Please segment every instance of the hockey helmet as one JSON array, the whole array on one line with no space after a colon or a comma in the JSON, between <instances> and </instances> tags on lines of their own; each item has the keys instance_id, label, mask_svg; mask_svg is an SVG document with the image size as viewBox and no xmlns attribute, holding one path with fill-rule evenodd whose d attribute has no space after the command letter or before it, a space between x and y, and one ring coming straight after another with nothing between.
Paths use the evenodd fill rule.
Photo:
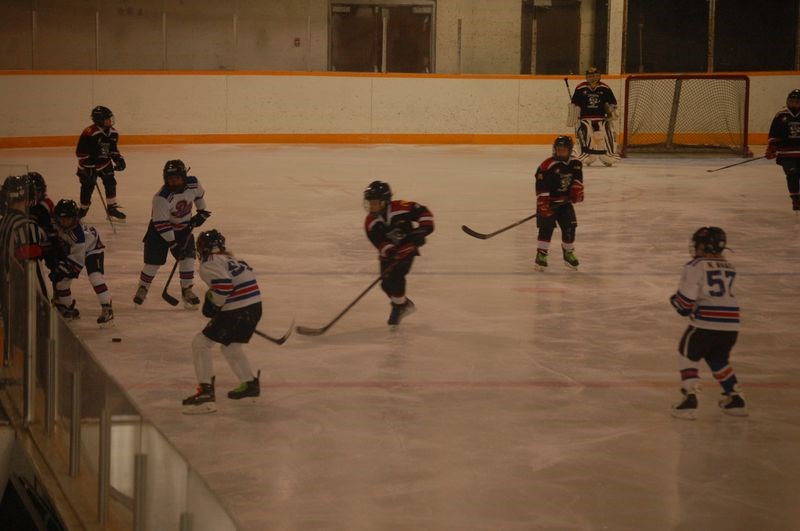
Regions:
<instances>
[{"instance_id":1,"label":"hockey helmet","mask_svg":"<svg viewBox=\"0 0 800 531\"><path fill-rule=\"evenodd\" d=\"M225 237L220 232L215 229L201 232L198 236L196 242L196 246L198 253L202 258L206 258L213 253L220 253L226 251L225 242Z\"/></svg>"},{"instance_id":2,"label":"hockey helmet","mask_svg":"<svg viewBox=\"0 0 800 531\"><path fill-rule=\"evenodd\" d=\"M574 145L573 141L571 137L566 135L561 135L556 138L553 144L552 152L552 156L557 159L565 161L568 160L572 153ZM557 147L565 147L568 151L568 155L566 159L562 159L558 157L557 152Z\"/></svg>"},{"instance_id":3,"label":"hockey helmet","mask_svg":"<svg viewBox=\"0 0 800 531\"><path fill-rule=\"evenodd\" d=\"M726 234L724 230L718 227L701 227L692 235L692 247L689 252L693 256L697 256L699 252L710 254L720 254L726 247Z\"/></svg>"},{"instance_id":4,"label":"hockey helmet","mask_svg":"<svg viewBox=\"0 0 800 531\"><path fill-rule=\"evenodd\" d=\"M376 180L376 181L371 182L365 190L363 195L365 200L370 200L391 201L392 193L389 184L385 182Z\"/></svg>"},{"instance_id":5,"label":"hockey helmet","mask_svg":"<svg viewBox=\"0 0 800 531\"><path fill-rule=\"evenodd\" d=\"M29 184L27 175L22 175L20 176L8 176L5 180L2 186L2 195L4 203L9 204L13 204L18 202L27 200L29 189Z\"/></svg>"},{"instance_id":6,"label":"hockey helmet","mask_svg":"<svg viewBox=\"0 0 800 531\"><path fill-rule=\"evenodd\" d=\"M94 124L100 127L106 127L114 125L114 117L112 112L109 108L102 106L97 106L92 109L91 114L91 118ZM108 125L104 122L109 119L111 121Z\"/></svg>"},{"instance_id":7,"label":"hockey helmet","mask_svg":"<svg viewBox=\"0 0 800 531\"><path fill-rule=\"evenodd\" d=\"M43 177L40 173L31 171L27 174L30 191L30 195L33 200L38 202L44 198L47 190L46 183Z\"/></svg>"},{"instance_id":8,"label":"hockey helmet","mask_svg":"<svg viewBox=\"0 0 800 531\"><path fill-rule=\"evenodd\" d=\"M163 170L164 185L174 191L183 190L186 185L186 178L188 169L182 160L176 159L167 161ZM173 176L177 176L181 178L181 184L178 186L171 186L168 179Z\"/></svg>"},{"instance_id":9,"label":"hockey helmet","mask_svg":"<svg viewBox=\"0 0 800 531\"><path fill-rule=\"evenodd\" d=\"M600 82L601 76L599 70L595 67L590 67L585 71L586 80L590 85L594 85Z\"/></svg>"},{"instance_id":10,"label":"hockey helmet","mask_svg":"<svg viewBox=\"0 0 800 531\"><path fill-rule=\"evenodd\" d=\"M794 89L788 94L786 103L787 107L795 111L800 109L800 89Z\"/></svg>"},{"instance_id":11,"label":"hockey helmet","mask_svg":"<svg viewBox=\"0 0 800 531\"><path fill-rule=\"evenodd\" d=\"M76 202L70 199L60 199L53 209L53 215L57 222L58 226L65 229L73 227L76 224L79 217L79 208Z\"/></svg>"}]
</instances>

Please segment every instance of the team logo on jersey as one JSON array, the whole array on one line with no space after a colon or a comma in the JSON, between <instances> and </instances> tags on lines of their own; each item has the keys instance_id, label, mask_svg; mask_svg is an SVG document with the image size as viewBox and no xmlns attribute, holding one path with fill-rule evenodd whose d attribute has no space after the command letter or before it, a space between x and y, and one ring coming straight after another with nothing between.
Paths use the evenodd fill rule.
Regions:
<instances>
[{"instance_id":1,"label":"team logo on jersey","mask_svg":"<svg viewBox=\"0 0 800 531\"><path fill-rule=\"evenodd\" d=\"M800 122L794 121L788 123L789 135L789 136L793 138L797 138L800 137Z\"/></svg>"},{"instance_id":2,"label":"team logo on jersey","mask_svg":"<svg viewBox=\"0 0 800 531\"><path fill-rule=\"evenodd\" d=\"M192 206L191 202L181 199L176 203L175 208L172 215L177 218L182 218L191 214L191 210Z\"/></svg>"}]
</instances>

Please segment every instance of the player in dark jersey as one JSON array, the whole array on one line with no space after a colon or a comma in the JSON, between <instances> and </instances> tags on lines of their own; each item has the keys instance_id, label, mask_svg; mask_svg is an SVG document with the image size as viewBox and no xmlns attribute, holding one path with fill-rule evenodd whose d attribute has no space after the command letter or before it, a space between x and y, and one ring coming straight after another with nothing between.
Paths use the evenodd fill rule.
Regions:
<instances>
[{"instance_id":1,"label":"player in dark jersey","mask_svg":"<svg viewBox=\"0 0 800 531\"><path fill-rule=\"evenodd\" d=\"M30 190L29 193L31 205L29 208L29 215L39 226L42 230L44 237L41 243L44 261L48 269L52 270L58 258L58 246L53 244L57 239L57 232L53 222L53 215L54 203L47 195L47 188L45 179L40 173L32 171L27 173Z\"/></svg>"},{"instance_id":2,"label":"player in dark jersey","mask_svg":"<svg viewBox=\"0 0 800 531\"><path fill-rule=\"evenodd\" d=\"M788 190L794 211L800 211L800 89L794 89L788 95L785 108L779 111L772 120L768 135L769 139L765 155L766 159L776 159L776 163L782 167L786 177Z\"/></svg>"},{"instance_id":3,"label":"player in dark jersey","mask_svg":"<svg viewBox=\"0 0 800 531\"><path fill-rule=\"evenodd\" d=\"M380 270L383 277L381 288L391 300L391 309L388 325L398 325L403 318L416 310L415 305L406 295L406 277L412 266L415 256L420 255L418 248L425 244L427 238L434 230L433 214L424 206L410 201L392 200L392 191L387 183L380 181L374 181L363 191L364 206L368 213L365 222L366 235L379 252Z\"/></svg>"},{"instance_id":4,"label":"player in dark jersey","mask_svg":"<svg viewBox=\"0 0 800 531\"><path fill-rule=\"evenodd\" d=\"M118 149L118 133L114 128L114 116L109 108L97 105L92 111L91 116L93 124L85 128L80 135L76 149L76 155L78 159L78 169L76 173L80 180L80 217L84 217L88 212L98 175L102 180L106 194L107 214L112 221L124 222L126 215L120 211L117 202L115 171L124 171L126 164Z\"/></svg>"},{"instance_id":5,"label":"player in dark jersey","mask_svg":"<svg viewBox=\"0 0 800 531\"><path fill-rule=\"evenodd\" d=\"M598 70L593 67L586 70L586 81L579 84L576 88L572 97L568 125L574 127L581 149L580 159L590 166L598 157L605 166L610 166L619 159L616 150L616 134L613 127L613 122L617 117L617 101L611 88L600 80L601 76Z\"/></svg>"},{"instance_id":6,"label":"player in dark jersey","mask_svg":"<svg viewBox=\"0 0 800 531\"><path fill-rule=\"evenodd\" d=\"M535 175L535 187L537 199L537 224L538 230L537 253L535 259L535 268L542 272L548 267L548 255L550 243L556 224L561 230L563 260L570 269L577 270L579 262L574 253L574 243L577 224L577 219L573 204L584 201L582 165L580 160L572 156L573 142L569 136L559 136L554 141L552 155L540 164Z\"/></svg>"}]
</instances>

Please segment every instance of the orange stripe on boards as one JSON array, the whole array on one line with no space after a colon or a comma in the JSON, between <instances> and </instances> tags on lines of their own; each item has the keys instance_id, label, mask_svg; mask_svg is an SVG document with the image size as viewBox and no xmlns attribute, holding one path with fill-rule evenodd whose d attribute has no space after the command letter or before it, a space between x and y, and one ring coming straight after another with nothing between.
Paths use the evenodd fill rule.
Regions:
<instances>
[{"instance_id":1,"label":"orange stripe on boards","mask_svg":"<svg viewBox=\"0 0 800 531\"><path fill-rule=\"evenodd\" d=\"M195 144L251 144L268 143L297 144L401 144L446 145L462 144L475 145L550 145L555 137L561 133L541 134L367 134L230 134L182 135L126 135L123 131L120 145ZM75 147L78 136L9 137L0 137L0 148ZM767 141L767 133L755 133L749 135L749 145L765 145Z\"/></svg>"}]
</instances>

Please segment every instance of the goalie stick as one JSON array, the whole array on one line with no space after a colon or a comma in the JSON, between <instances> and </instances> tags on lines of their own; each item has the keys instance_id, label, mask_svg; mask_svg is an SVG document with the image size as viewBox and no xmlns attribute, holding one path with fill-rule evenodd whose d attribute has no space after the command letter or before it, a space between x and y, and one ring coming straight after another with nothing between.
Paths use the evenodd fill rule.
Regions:
<instances>
[{"instance_id":1,"label":"goalie stick","mask_svg":"<svg viewBox=\"0 0 800 531\"><path fill-rule=\"evenodd\" d=\"M257 335L274 343L278 345L283 345L291 335L294 329L294 318L288 330L282 337L278 338L274 338L256 329L254 332Z\"/></svg>"},{"instance_id":2,"label":"goalie stick","mask_svg":"<svg viewBox=\"0 0 800 531\"><path fill-rule=\"evenodd\" d=\"M751 158L747 160L739 162L725 166L719 168L706 170L708 172L714 172L726 169L732 167L752 162L758 160L766 158L766 156L758 156L760 157Z\"/></svg>"},{"instance_id":3,"label":"goalie stick","mask_svg":"<svg viewBox=\"0 0 800 531\"><path fill-rule=\"evenodd\" d=\"M465 225L461 227L464 232L469 235L479 239L488 239L528 221L535 218L537 215L535 212L533 215L529 216L518 221L512 224L502 228L496 231L486 234L477 232Z\"/></svg>"},{"instance_id":4,"label":"goalie stick","mask_svg":"<svg viewBox=\"0 0 800 531\"><path fill-rule=\"evenodd\" d=\"M388 275L398 262L391 265L366 288L331 321L321 328L315 328L300 326L296 326L296 331L300 334L304 335L317 336L324 334L329 329L342 317L376 285Z\"/></svg>"}]
</instances>

